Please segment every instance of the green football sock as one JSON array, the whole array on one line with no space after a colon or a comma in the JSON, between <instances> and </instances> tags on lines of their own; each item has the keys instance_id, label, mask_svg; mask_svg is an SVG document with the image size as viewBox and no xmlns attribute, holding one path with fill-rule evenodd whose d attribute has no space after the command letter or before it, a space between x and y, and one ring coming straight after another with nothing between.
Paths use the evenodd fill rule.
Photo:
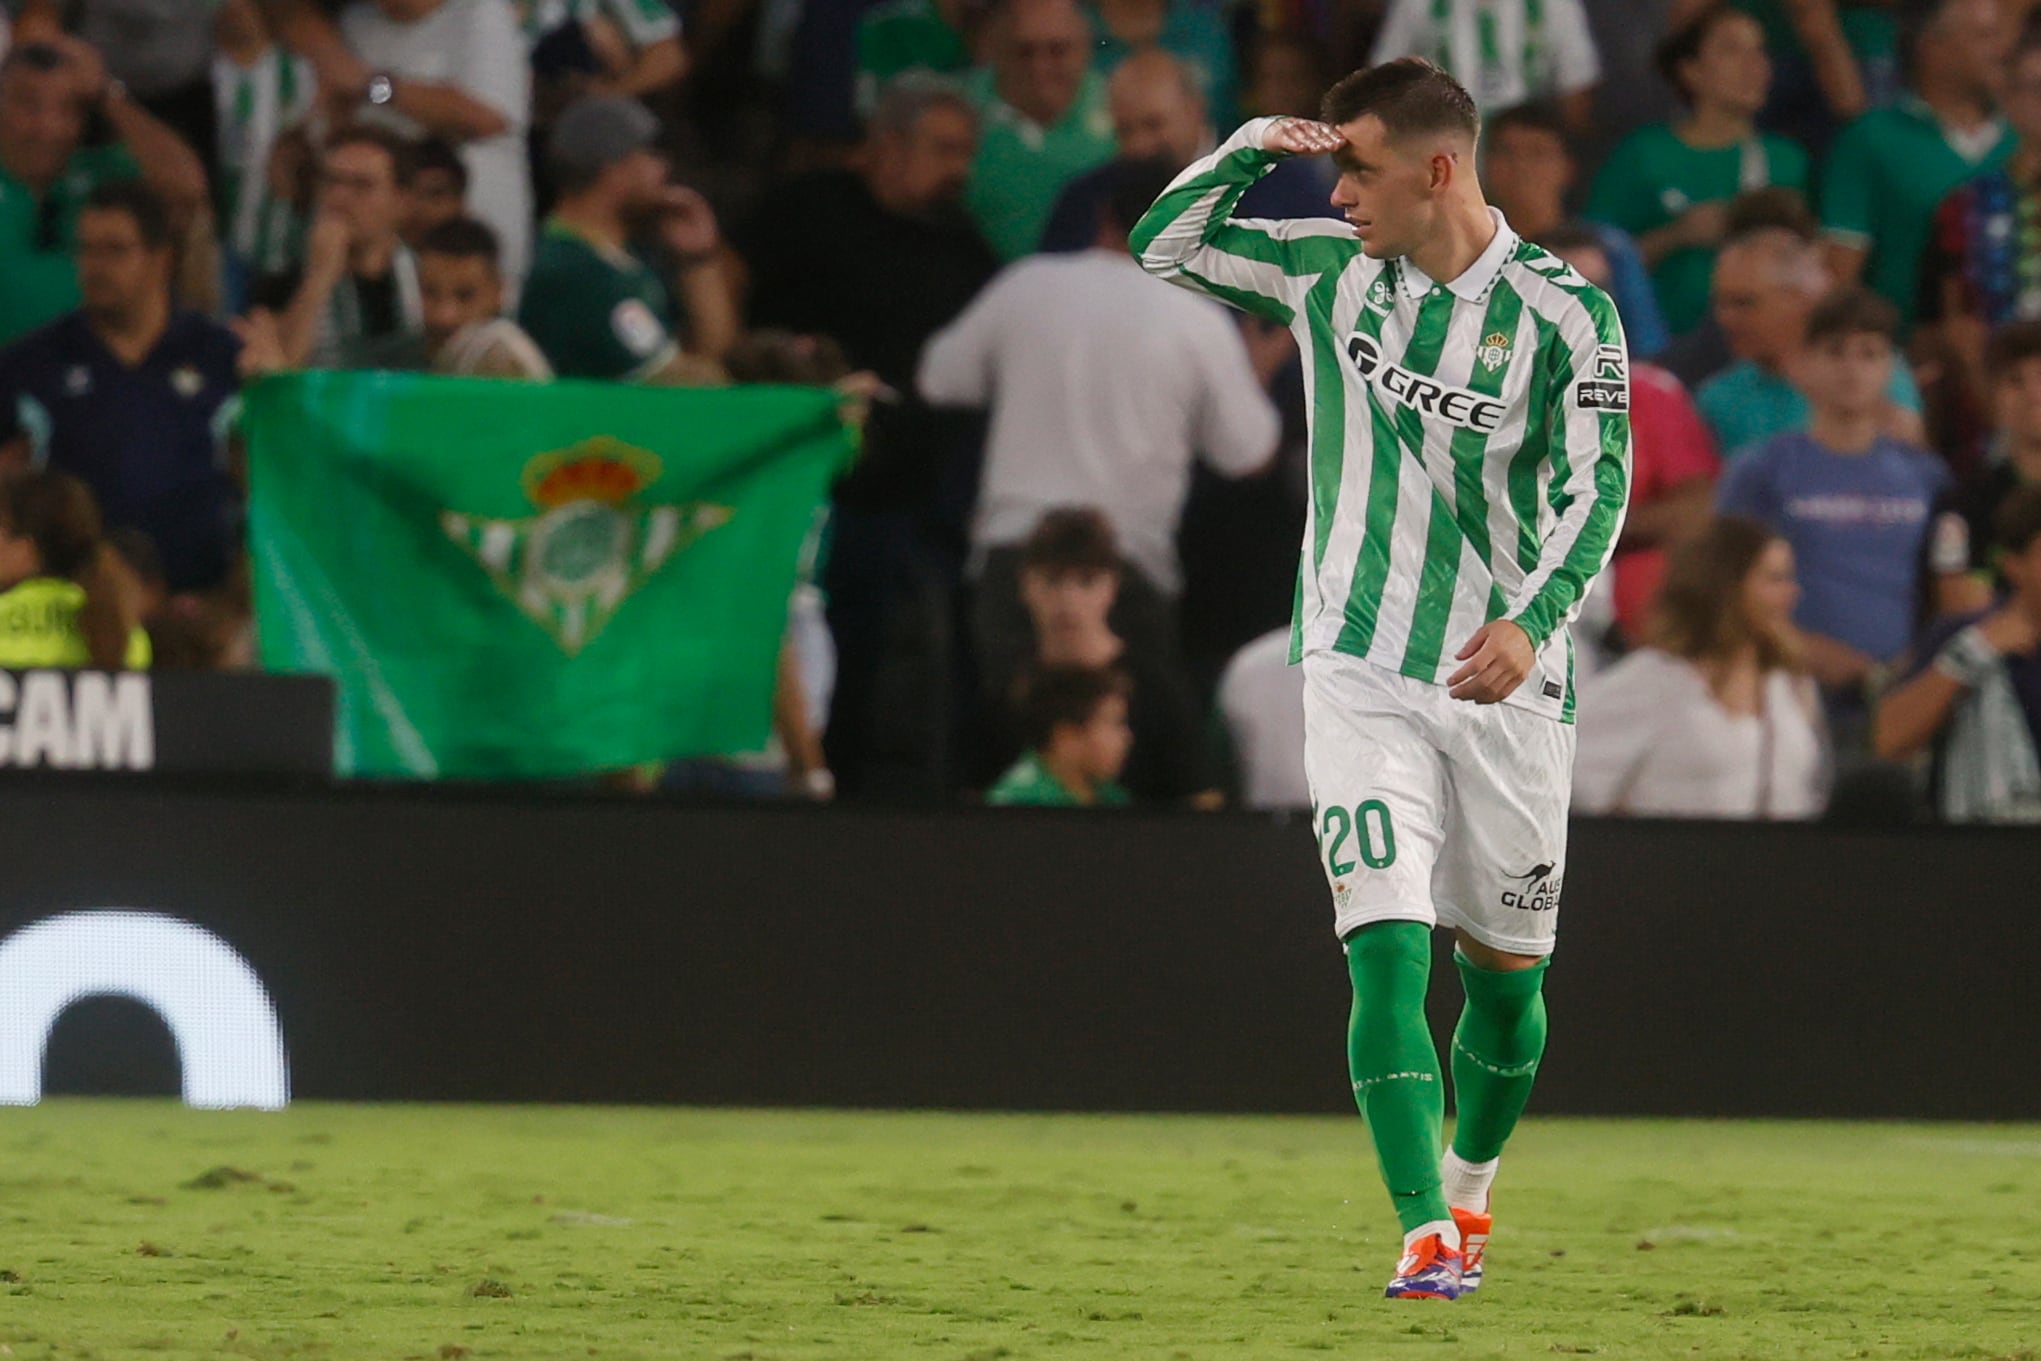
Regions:
<instances>
[{"instance_id":1,"label":"green football sock","mask_svg":"<svg viewBox=\"0 0 2041 1361\"><path fill-rule=\"evenodd\" d=\"M1356 1102L1373 1136L1382 1175L1405 1233L1432 1222L1452 1220L1441 1186L1440 1161L1444 1100L1439 1058L1424 1014L1431 958L1430 929L1420 922L1391 921L1364 926L1346 939L1346 952L1354 994L1349 1033L1349 1062Z\"/></svg>"},{"instance_id":2,"label":"green football sock","mask_svg":"<svg viewBox=\"0 0 2041 1361\"><path fill-rule=\"evenodd\" d=\"M1479 968L1461 954L1455 954L1467 1001L1453 1039L1451 1062L1457 1117L1452 1149L1464 1162L1483 1163L1499 1157L1527 1102L1547 1039L1547 1012L1541 989L1549 958L1525 970L1496 972Z\"/></svg>"}]
</instances>

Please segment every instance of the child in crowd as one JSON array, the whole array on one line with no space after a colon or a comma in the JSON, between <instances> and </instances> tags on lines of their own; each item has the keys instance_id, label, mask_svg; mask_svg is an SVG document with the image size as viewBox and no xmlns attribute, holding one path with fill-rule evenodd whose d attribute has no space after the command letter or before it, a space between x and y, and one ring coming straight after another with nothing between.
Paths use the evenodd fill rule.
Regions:
<instances>
[{"instance_id":1,"label":"child in crowd","mask_svg":"<svg viewBox=\"0 0 2041 1361\"><path fill-rule=\"evenodd\" d=\"M40 470L0 481L0 667L91 667L110 670L147 668L151 663L150 643L137 621L138 588L119 556L104 542L99 511L86 484L65 474Z\"/></svg>"},{"instance_id":2,"label":"child in crowd","mask_svg":"<svg viewBox=\"0 0 2041 1361\"><path fill-rule=\"evenodd\" d=\"M1880 433L1880 423L1896 350L1897 313L1891 305L1863 288L1838 291L1814 309L1807 323L1806 346L1797 375L1812 407L1807 428L1774 437L1731 465L1720 487L1718 510L1753 517L1774 529L1792 547L1802 593L1794 620L1805 635L1807 667L1829 694L1831 717L1840 727L1861 726L1864 689L1908 648L1923 613L1924 544L1936 505L1951 479L1934 455Z\"/></svg>"},{"instance_id":3,"label":"child in crowd","mask_svg":"<svg viewBox=\"0 0 2041 1361\"><path fill-rule=\"evenodd\" d=\"M1134 742L1128 719L1129 682L1122 673L1106 668L1058 666L1040 669L1025 682L1022 698L1028 720L1030 749L986 794L988 804L1012 806L1117 806L1129 803L1129 794L1116 782Z\"/></svg>"}]
</instances>

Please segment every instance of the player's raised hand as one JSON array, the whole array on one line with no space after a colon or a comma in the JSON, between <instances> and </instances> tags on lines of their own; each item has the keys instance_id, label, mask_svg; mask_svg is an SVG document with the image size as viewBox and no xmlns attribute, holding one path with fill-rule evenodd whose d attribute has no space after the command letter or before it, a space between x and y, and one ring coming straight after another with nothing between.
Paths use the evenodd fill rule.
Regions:
<instances>
[{"instance_id":1,"label":"player's raised hand","mask_svg":"<svg viewBox=\"0 0 2041 1361\"><path fill-rule=\"evenodd\" d=\"M1263 148L1272 153L1310 156L1330 153L1344 144L1344 138L1336 128L1324 123L1306 119L1292 117L1279 120L1268 129L1263 138Z\"/></svg>"},{"instance_id":2,"label":"player's raised hand","mask_svg":"<svg viewBox=\"0 0 2041 1361\"><path fill-rule=\"evenodd\" d=\"M1494 704L1510 696L1530 673L1537 657L1525 629L1512 621L1498 619L1483 625L1455 655L1464 664L1447 680L1451 697L1480 704Z\"/></svg>"}]
</instances>

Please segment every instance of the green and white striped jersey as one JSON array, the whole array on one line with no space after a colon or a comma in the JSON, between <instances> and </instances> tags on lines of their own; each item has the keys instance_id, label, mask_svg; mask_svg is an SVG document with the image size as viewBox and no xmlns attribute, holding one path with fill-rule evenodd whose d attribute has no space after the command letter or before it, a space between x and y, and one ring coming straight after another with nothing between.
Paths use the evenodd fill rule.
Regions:
<instances>
[{"instance_id":1,"label":"green and white striped jersey","mask_svg":"<svg viewBox=\"0 0 2041 1361\"><path fill-rule=\"evenodd\" d=\"M1438 284L1404 260L1370 260L1346 223L1324 219L1269 221L1228 219L1240 196L1278 160L1260 145L1271 120L1258 118L1183 172L1137 225L1130 246L1148 272L1291 328L1303 353L1310 428L1311 492L1293 629L1292 660L1320 650L1347 653L1421 680L1442 684L1459 665L1453 655L1484 622L1505 617L1524 627L1540 664L1507 702L1569 722L1573 716L1572 649L1566 630L1616 541L1628 500L1631 443L1626 345L1613 303L1568 266L1512 232L1498 213L1495 241L1459 279Z\"/></svg>"}]
</instances>

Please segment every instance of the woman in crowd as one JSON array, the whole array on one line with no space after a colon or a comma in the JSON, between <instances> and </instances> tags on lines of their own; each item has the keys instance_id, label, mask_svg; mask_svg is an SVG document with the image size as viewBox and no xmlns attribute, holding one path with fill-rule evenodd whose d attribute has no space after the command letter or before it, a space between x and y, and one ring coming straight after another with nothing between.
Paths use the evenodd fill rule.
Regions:
<instances>
[{"instance_id":1,"label":"woman in crowd","mask_svg":"<svg viewBox=\"0 0 2041 1361\"><path fill-rule=\"evenodd\" d=\"M1587 813L1744 819L1811 818L1824 808L1827 765L1818 697L1802 666L1791 618L1798 595L1790 546L1767 527L1747 518L1723 517L1673 555L1659 600L1649 643L1586 684L1581 697L1574 800Z\"/></svg>"},{"instance_id":2,"label":"woman in crowd","mask_svg":"<svg viewBox=\"0 0 2041 1361\"><path fill-rule=\"evenodd\" d=\"M137 585L116 551L104 542L99 511L86 484L65 474L43 471L0 481L0 666L12 668L43 667L147 668L151 661L149 639L137 624Z\"/></svg>"},{"instance_id":3,"label":"woman in crowd","mask_svg":"<svg viewBox=\"0 0 2041 1361\"><path fill-rule=\"evenodd\" d=\"M1772 75L1760 24L1729 4L1716 4L1670 34L1657 51L1658 70L1688 109L1684 118L1639 129L1617 146L1596 178L1583 216L1622 228L1636 237L1654 282L1667 323L1676 335L1692 330L1706 315L1714 257L1725 235L1729 202L1740 194L1771 186L1805 190L1810 160L1802 148L1787 139L1757 131L1755 119L1766 103Z\"/></svg>"}]
</instances>

